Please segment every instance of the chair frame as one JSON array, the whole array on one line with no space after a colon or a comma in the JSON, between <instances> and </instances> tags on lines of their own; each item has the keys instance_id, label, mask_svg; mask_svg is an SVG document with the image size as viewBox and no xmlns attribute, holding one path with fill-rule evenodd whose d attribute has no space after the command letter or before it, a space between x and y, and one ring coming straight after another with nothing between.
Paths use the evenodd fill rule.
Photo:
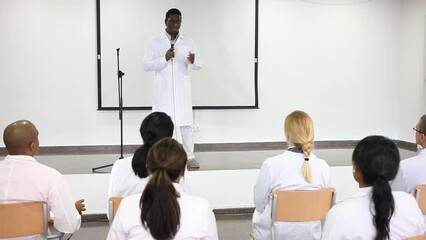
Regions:
<instances>
[{"instance_id":1,"label":"chair frame","mask_svg":"<svg viewBox=\"0 0 426 240\"><path fill-rule=\"evenodd\" d=\"M329 209L335 204L336 198L336 192L335 188L323 188L325 189L311 190L277 190L273 192L271 203L271 234L272 240L275 240L275 233L274 224L276 221L281 222L300 222L320 220L324 219ZM316 202L316 206L313 206L312 202ZM286 204L286 200L288 200L288 204Z\"/></svg>"},{"instance_id":2,"label":"chair frame","mask_svg":"<svg viewBox=\"0 0 426 240\"><path fill-rule=\"evenodd\" d=\"M109 198L108 207L109 225L111 225L113 221L120 204L123 198L123 197L118 196L114 196Z\"/></svg>"}]
</instances>

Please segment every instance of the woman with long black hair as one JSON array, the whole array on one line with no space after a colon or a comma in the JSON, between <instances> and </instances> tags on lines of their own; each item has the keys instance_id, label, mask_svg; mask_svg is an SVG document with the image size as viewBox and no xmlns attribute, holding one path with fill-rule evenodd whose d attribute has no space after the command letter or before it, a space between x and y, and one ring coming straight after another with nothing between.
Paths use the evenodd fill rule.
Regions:
<instances>
[{"instance_id":1,"label":"woman with long black hair","mask_svg":"<svg viewBox=\"0 0 426 240\"><path fill-rule=\"evenodd\" d=\"M125 197L133 194L140 193L144 190L145 186L149 179L148 175L149 175L146 165L146 160L148 152L152 145L159 140L166 137L172 137L174 129L174 125L170 116L163 112L154 112L150 114L142 121L139 131L144 144L136 150L133 156L128 157L116 161L113 166L111 172L108 190L108 198L115 196ZM193 191L188 180L188 174L185 174L185 181L181 180L181 183L187 193L193 193Z\"/></svg>"},{"instance_id":2,"label":"woman with long black hair","mask_svg":"<svg viewBox=\"0 0 426 240\"><path fill-rule=\"evenodd\" d=\"M158 240L181 239L218 240L215 218L206 199L186 194L182 189L179 180L185 173L187 156L181 144L171 138L163 138L152 146L148 153L146 165L151 176L142 194L137 194L131 195L123 199L109 231L108 240L123 239L131 240L136 239L154 239Z\"/></svg>"},{"instance_id":3,"label":"woman with long black hair","mask_svg":"<svg viewBox=\"0 0 426 240\"><path fill-rule=\"evenodd\" d=\"M356 195L334 206L327 215L323 231L322 239L372 239L376 240L395 239L403 239L425 233L425 226L423 222L422 214L413 196L403 192L392 192L389 183L397 174L400 162L400 156L396 144L387 138L380 136L369 136L360 141L355 148L352 157L354 179L359 183L359 189Z\"/></svg>"}]
</instances>

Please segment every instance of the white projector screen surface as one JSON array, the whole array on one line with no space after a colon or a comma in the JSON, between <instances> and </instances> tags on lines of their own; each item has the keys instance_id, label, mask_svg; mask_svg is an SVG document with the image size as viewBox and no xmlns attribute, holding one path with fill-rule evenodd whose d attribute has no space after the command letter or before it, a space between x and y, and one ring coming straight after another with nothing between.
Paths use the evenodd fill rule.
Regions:
<instances>
[{"instance_id":1,"label":"white projector screen surface","mask_svg":"<svg viewBox=\"0 0 426 240\"><path fill-rule=\"evenodd\" d=\"M165 29L165 13L171 8L178 8L182 13L182 23L180 32L194 40L201 54L203 65L202 69L196 71L190 70L193 105L195 109L214 109L257 108L257 19L257 0L217 0L211 1L185 0L98 0L98 106L100 110L116 109L118 105L117 54L116 48L120 48L120 70L124 72L122 88L123 103L124 109L149 109L152 104L152 92L154 72L148 72L143 69L142 60L150 40Z\"/></svg>"}]
</instances>

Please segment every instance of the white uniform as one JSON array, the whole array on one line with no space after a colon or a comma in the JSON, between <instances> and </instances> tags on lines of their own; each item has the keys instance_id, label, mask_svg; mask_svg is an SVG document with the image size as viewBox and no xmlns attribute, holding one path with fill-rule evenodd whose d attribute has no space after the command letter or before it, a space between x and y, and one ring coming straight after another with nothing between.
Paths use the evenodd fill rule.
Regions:
<instances>
[{"instance_id":1,"label":"white uniform","mask_svg":"<svg viewBox=\"0 0 426 240\"><path fill-rule=\"evenodd\" d=\"M254 203L256 208L253 217L253 229L256 239L261 240L267 240L271 239L271 196L272 192L278 189L297 190L313 190L328 187L329 183L329 166L324 160L318 159L315 155L311 153L309 163L311 167L313 179L312 185L306 182L301 172L304 157L303 153L298 153L287 151L285 153L265 160L262 165L257 181L254 188ZM321 235L321 225L320 221L314 221L312 222L304 222L300 223L283 222L275 223L275 233L276 239L319 239Z\"/></svg>"},{"instance_id":2,"label":"white uniform","mask_svg":"<svg viewBox=\"0 0 426 240\"><path fill-rule=\"evenodd\" d=\"M192 125L193 121L192 112L192 102L190 78L188 72L188 65L191 65L193 70L200 70L202 63L200 54L193 40L180 33L174 45L175 52L175 56L172 60L166 61L165 56L166 52L171 46L169 39L165 31L152 39L146 52L143 61L145 71L155 71L153 98L153 112L157 111L164 112L171 116L176 126L181 126ZM194 64L190 64L187 58L190 52L195 54Z\"/></svg>"},{"instance_id":3,"label":"white uniform","mask_svg":"<svg viewBox=\"0 0 426 240\"><path fill-rule=\"evenodd\" d=\"M191 64L192 70L201 70L202 62L200 54L193 40L179 33L174 45L175 53L175 57L168 61L166 61L165 55L167 51L171 46L169 35L164 31L152 39L146 52L143 61L145 71L155 71L155 77L154 81L152 112L165 112L171 117L174 123L175 127L180 127L182 142L189 159L194 158L194 145L192 135L192 130L191 126L193 123L191 84L187 66ZM194 64L190 63L187 58L190 52L195 54Z\"/></svg>"},{"instance_id":4,"label":"white uniform","mask_svg":"<svg viewBox=\"0 0 426 240\"><path fill-rule=\"evenodd\" d=\"M0 161L0 201L7 201L11 202L16 201L44 201L48 203L49 210L55 215L54 225L55 229L61 232L68 233L72 233L76 231L80 228L81 218L75 207L75 202L71 197L70 189L60 173L54 169L39 163L33 157L24 155L9 155L2 161ZM41 239L39 235L36 239ZM29 239L34 239L33 237Z\"/></svg>"},{"instance_id":5,"label":"white uniform","mask_svg":"<svg viewBox=\"0 0 426 240\"><path fill-rule=\"evenodd\" d=\"M179 184L174 184L175 188L179 192L180 196L178 199L181 214L179 230L173 239L177 240L184 239L218 240L218 238L215 217L206 199L186 194L186 193L182 191ZM107 239L110 240L130 240L137 239L154 240L150 233L142 224L140 219L141 211L139 204L141 194L134 194L123 199L112 224Z\"/></svg>"},{"instance_id":6,"label":"white uniform","mask_svg":"<svg viewBox=\"0 0 426 240\"><path fill-rule=\"evenodd\" d=\"M374 206L371 201L371 195L372 187L366 187L358 190L357 194L346 200L337 204L328 212L323 230L323 234L322 239L327 240L335 240L344 239L349 240L353 239L362 240L373 240L376 234L376 229L373 223L373 218ZM404 192L393 192L395 204L395 211L390 222L390 240L397 240L404 239L418 235L424 234L426 229L423 220L421 212L414 198L410 195Z\"/></svg>"},{"instance_id":7,"label":"white uniform","mask_svg":"<svg viewBox=\"0 0 426 240\"><path fill-rule=\"evenodd\" d=\"M409 158L405 160L401 161L399 171L397 176L391 185L393 190L404 191L408 193L412 193L416 185L422 184L426 184L426 149L422 149L416 156Z\"/></svg>"},{"instance_id":8,"label":"white uniform","mask_svg":"<svg viewBox=\"0 0 426 240\"><path fill-rule=\"evenodd\" d=\"M117 160L114 164L111 171L109 184L108 191L108 199L114 196L118 196L125 197L134 194L138 194L142 193L150 177L141 178L134 173L132 166L132 156L123 159ZM184 191L189 194L195 194L188 180L190 177L190 172L185 169L185 175L181 178L180 183L183 187Z\"/></svg>"}]
</instances>

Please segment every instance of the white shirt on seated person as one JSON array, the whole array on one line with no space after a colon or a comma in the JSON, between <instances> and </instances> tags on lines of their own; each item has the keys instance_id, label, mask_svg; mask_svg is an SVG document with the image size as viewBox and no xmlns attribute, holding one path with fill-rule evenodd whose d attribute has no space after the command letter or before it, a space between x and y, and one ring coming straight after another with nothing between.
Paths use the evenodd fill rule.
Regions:
<instances>
[{"instance_id":1,"label":"white shirt on seated person","mask_svg":"<svg viewBox=\"0 0 426 240\"><path fill-rule=\"evenodd\" d=\"M218 238L215 217L207 201L200 197L190 195L184 192L180 184L174 183L173 184L176 190L180 195L178 201L180 208L180 225L178 231L173 239L176 240L190 239L213 240L217 240ZM112 224L108 235L107 240L120 240L124 239L131 240L141 239L148 240L154 240L151 235L149 230L142 225L141 220L141 210L139 205L141 194L133 194L123 199Z\"/></svg>"},{"instance_id":2,"label":"white shirt on seated person","mask_svg":"<svg viewBox=\"0 0 426 240\"><path fill-rule=\"evenodd\" d=\"M75 207L75 203L71 196L70 190L62 175L56 170L42 164L38 163L34 157L25 155L8 155L4 160L0 161L0 201L6 202L12 202L16 201L20 202L29 201L43 201L48 203L48 208L55 215L54 225L55 229L64 233L74 233L80 228L81 218ZM33 236L28 238L17 238L20 239L41 239L41 236Z\"/></svg>"},{"instance_id":3,"label":"white shirt on seated person","mask_svg":"<svg viewBox=\"0 0 426 240\"><path fill-rule=\"evenodd\" d=\"M368 240L373 239L376 235L376 229L373 223L373 219L374 205L371 201L372 187L365 187L359 189L357 193L352 197L333 206L326 216L326 220L324 225L322 239L324 240L349 239L363 239ZM424 234L426 229L421 212L413 196L403 192L392 192L395 204L395 210L389 225L390 230L389 235L391 240L398 240L419 235Z\"/></svg>"},{"instance_id":4,"label":"white shirt on seated person","mask_svg":"<svg viewBox=\"0 0 426 240\"><path fill-rule=\"evenodd\" d=\"M108 198L116 196L125 197L133 194L142 193L148 181L149 177L144 178L140 178L133 170L132 165L132 160L133 156L130 156L123 159L117 160L114 164L111 171L109 184L108 191ZM195 193L190 183L190 173L186 168L184 176L180 179L180 183L183 187L184 191L189 194L195 194Z\"/></svg>"}]
</instances>

